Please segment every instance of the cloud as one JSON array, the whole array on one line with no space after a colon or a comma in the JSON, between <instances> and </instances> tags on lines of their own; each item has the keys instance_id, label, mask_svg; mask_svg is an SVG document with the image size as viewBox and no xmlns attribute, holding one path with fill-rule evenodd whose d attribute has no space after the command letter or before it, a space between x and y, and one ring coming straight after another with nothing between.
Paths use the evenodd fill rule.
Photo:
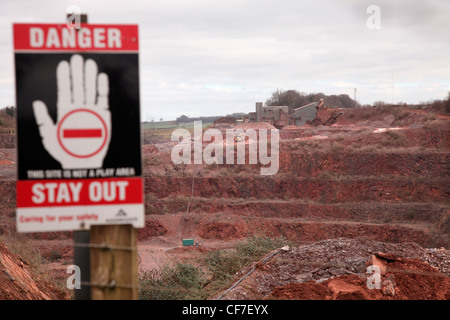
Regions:
<instances>
[{"instance_id":1,"label":"cloud","mask_svg":"<svg viewBox=\"0 0 450 320\"><path fill-rule=\"evenodd\" d=\"M253 111L255 101L264 101L277 89L294 89L304 92L344 93L353 96L353 89L358 87L358 100L364 104L380 100L390 101L394 95L396 101L415 102L445 97L450 87L447 79L450 72L448 57L450 47L447 24L450 19L450 2L446 0L419 1L415 0L376 1L380 8L381 30L368 30L366 23L369 16L365 9L374 2L369 0L313 1L271 0L179 0L131 1L124 6L105 1L65 1L49 0L41 1L21 0L0 3L0 28L10 31L12 22L64 22L66 8L74 3L88 14L89 23L139 23L141 99L143 119L148 115L155 118L174 119L181 114L200 115L218 115L227 113ZM12 39L9 31L0 34L0 103L7 106L14 103ZM399 88L392 94L392 86Z\"/></svg>"}]
</instances>

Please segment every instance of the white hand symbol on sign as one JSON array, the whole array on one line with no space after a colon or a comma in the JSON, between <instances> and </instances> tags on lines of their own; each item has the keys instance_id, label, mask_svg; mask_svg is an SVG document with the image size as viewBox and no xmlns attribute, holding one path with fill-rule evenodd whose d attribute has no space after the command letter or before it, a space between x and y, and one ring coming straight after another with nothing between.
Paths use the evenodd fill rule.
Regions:
<instances>
[{"instance_id":1,"label":"white hand symbol on sign","mask_svg":"<svg viewBox=\"0 0 450 320\"><path fill-rule=\"evenodd\" d=\"M33 110L42 140L43 146L53 158L59 162L64 169L101 168L109 146L111 135L111 116L108 103L109 85L108 76L104 73L98 73L98 66L91 58L84 62L82 56L75 54L70 58L70 64L66 61L62 61L58 64L56 72L57 84L57 120L56 125L49 115L47 107L44 102L37 100L33 102Z\"/></svg>"}]
</instances>

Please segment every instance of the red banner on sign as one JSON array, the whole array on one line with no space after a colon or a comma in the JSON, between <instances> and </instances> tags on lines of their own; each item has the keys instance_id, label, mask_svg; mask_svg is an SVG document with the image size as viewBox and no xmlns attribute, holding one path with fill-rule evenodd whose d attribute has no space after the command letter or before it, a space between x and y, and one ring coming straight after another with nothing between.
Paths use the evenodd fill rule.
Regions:
<instances>
[{"instance_id":1,"label":"red banner on sign","mask_svg":"<svg viewBox=\"0 0 450 320\"><path fill-rule=\"evenodd\" d=\"M14 38L14 51L66 51L70 52L85 51L111 51L115 52L126 51L138 52L138 25L111 25L81 24L80 29L70 28L65 24L13 24Z\"/></svg>"},{"instance_id":2,"label":"red banner on sign","mask_svg":"<svg viewBox=\"0 0 450 320\"><path fill-rule=\"evenodd\" d=\"M116 178L94 179L73 179L51 180L21 180L17 181L17 208L38 207L63 206L103 205L112 204L143 204L143 185L142 178L132 178Z\"/></svg>"}]
</instances>

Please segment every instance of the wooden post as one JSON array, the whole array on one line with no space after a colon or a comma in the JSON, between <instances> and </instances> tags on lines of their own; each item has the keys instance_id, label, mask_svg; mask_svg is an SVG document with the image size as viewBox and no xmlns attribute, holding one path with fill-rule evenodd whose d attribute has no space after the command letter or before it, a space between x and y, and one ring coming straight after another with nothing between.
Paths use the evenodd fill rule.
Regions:
<instances>
[{"instance_id":1,"label":"wooden post","mask_svg":"<svg viewBox=\"0 0 450 320\"><path fill-rule=\"evenodd\" d=\"M130 225L100 225L96 226L91 226L90 236L91 290L91 300L137 300L138 296L138 268L137 245L137 233L135 228Z\"/></svg>"}]
</instances>

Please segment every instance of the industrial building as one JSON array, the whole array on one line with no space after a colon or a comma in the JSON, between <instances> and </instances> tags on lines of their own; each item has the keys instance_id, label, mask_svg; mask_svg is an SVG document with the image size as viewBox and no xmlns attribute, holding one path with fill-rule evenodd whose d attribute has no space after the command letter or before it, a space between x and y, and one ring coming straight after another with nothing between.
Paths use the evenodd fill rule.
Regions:
<instances>
[{"instance_id":1,"label":"industrial building","mask_svg":"<svg viewBox=\"0 0 450 320\"><path fill-rule=\"evenodd\" d=\"M319 108L324 107L323 98L320 101L311 103L294 109L288 106L263 106L263 102L257 102L255 112L250 112L248 116L248 122L266 122L271 124L277 128L282 128L289 125L302 126L308 121L312 121L316 118Z\"/></svg>"}]
</instances>

